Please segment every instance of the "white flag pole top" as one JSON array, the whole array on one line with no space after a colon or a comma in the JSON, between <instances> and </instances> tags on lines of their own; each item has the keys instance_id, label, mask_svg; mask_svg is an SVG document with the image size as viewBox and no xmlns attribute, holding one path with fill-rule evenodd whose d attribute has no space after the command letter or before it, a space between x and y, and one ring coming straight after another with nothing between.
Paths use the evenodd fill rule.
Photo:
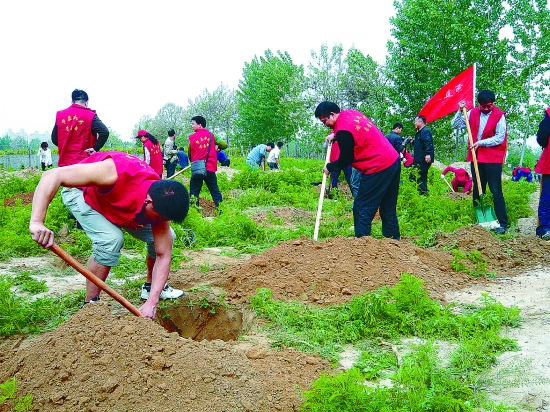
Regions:
<instances>
[{"instance_id":1,"label":"white flag pole top","mask_svg":"<svg viewBox=\"0 0 550 412\"><path fill-rule=\"evenodd\" d=\"M472 90L473 94L473 98L472 103L474 108L476 105L476 83L477 67L477 63L474 63L473 78L473 88Z\"/></svg>"}]
</instances>

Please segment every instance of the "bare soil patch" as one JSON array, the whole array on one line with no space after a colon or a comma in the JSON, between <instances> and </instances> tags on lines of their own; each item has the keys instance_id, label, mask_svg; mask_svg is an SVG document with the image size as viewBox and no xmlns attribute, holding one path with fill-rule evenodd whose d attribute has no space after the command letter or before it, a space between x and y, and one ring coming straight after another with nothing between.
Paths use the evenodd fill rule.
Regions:
<instances>
[{"instance_id":1,"label":"bare soil patch","mask_svg":"<svg viewBox=\"0 0 550 412\"><path fill-rule=\"evenodd\" d=\"M26 205L31 204L34 195L34 191L31 192L23 193L16 196L4 199L4 207L8 207L15 206L19 200L23 206Z\"/></svg>"}]
</instances>

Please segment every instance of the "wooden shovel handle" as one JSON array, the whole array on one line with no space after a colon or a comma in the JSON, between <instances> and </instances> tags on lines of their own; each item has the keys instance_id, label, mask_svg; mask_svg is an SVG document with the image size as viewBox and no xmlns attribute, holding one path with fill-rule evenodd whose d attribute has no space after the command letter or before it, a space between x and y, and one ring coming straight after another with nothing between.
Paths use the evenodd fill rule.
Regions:
<instances>
[{"instance_id":1,"label":"wooden shovel handle","mask_svg":"<svg viewBox=\"0 0 550 412\"><path fill-rule=\"evenodd\" d=\"M480 179L476 153L473 147L473 139L472 134L466 109L464 106L462 109L465 120L467 130L469 139L469 144L472 156L478 189L479 196L483 195L483 188L482 190Z\"/></svg>"},{"instance_id":2,"label":"wooden shovel handle","mask_svg":"<svg viewBox=\"0 0 550 412\"><path fill-rule=\"evenodd\" d=\"M166 179L173 179L180 174L187 170L192 166L190 165L186 167L176 173L170 177Z\"/></svg>"},{"instance_id":3,"label":"wooden shovel handle","mask_svg":"<svg viewBox=\"0 0 550 412\"><path fill-rule=\"evenodd\" d=\"M55 242L49 249L62 259L68 264L109 295L120 303L133 314L137 316L143 316L140 311L127 300L90 271L58 245Z\"/></svg>"},{"instance_id":4,"label":"wooden shovel handle","mask_svg":"<svg viewBox=\"0 0 550 412\"><path fill-rule=\"evenodd\" d=\"M318 239L318 235L320 223L320 220L322 209L323 200L325 195L325 191L327 175L323 171L323 175L320 195L316 220L314 231L314 240L317 241ZM324 167L330 161L330 157L332 144L328 144L325 162Z\"/></svg>"}]
</instances>

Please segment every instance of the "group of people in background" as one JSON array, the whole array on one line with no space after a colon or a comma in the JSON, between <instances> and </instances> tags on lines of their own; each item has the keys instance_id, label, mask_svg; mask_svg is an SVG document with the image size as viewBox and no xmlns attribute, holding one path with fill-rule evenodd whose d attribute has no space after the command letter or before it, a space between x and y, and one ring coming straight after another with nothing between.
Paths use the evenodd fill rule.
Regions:
<instances>
[{"instance_id":1,"label":"group of people in background","mask_svg":"<svg viewBox=\"0 0 550 412\"><path fill-rule=\"evenodd\" d=\"M434 160L434 146L432 132L426 125L426 118L420 115L415 118L414 125L417 131L414 137L412 163L407 153L408 138L401 138L403 124L397 122L393 125L392 132L386 136L361 112L354 110L341 110L335 103L326 101L317 106L315 116L333 131L326 137L326 144L332 144L331 160L325 165L324 172L332 178L332 186L336 186L339 175L343 170L354 196L353 210L356 237L370 235L372 220L378 209L382 222L382 232L384 236L396 239L400 238L399 225L396 212L401 161L407 166L412 165L414 172L410 174L410 179L418 184L418 190L421 195L428 195L428 171ZM452 184L454 192L462 188L463 193L473 192L473 202L476 207L480 201L480 192L484 194L487 185L493 196L495 212L500 226L494 229L496 234L505 234L509 225L505 201L502 190L502 171L506 151L507 129L505 113L495 105L496 96L491 90L482 90L477 97L478 106L467 112L472 138L467 159L471 164L472 178L465 169L448 167L442 173L443 178L449 171L455 174ZM544 239L550 239L550 180L543 178L550 173L550 155L547 148L550 135L550 109L548 109L537 133L537 141L544 149L534 172L541 175L541 195L538 212L540 222L535 234ZM463 109L467 102L461 101L451 122L453 128L462 129L466 127ZM472 151L476 152L480 184L478 188L476 172L473 163Z\"/></svg>"},{"instance_id":2,"label":"group of people in background","mask_svg":"<svg viewBox=\"0 0 550 412\"><path fill-rule=\"evenodd\" d=\"M206 129L206 119L200 115L192 118L188 154L175 144L176 132L170 129L162 150L157 139L144 129L136 133L144 148L144 159L120 152L100 152L109 137L108 129L89 106L86 91L76 89L71 93L72 105L57 113L51 139L59 151L58 169L45 170L52 166L51 150L45 142L40 146L39 157L44 173L35 191L29 227L33 240L45 248L54 245L54 232L44 226L47 208L61 185L63 202L92 241L92 253L87 266L100 280L105 280L111 268L118 263L124 239L122 229L132 236L144 241L147 247L147 277L141 291L141 298L146 301L140 309L144 316L154 319L159 299L174 299L184 295L183 291L169 286L167 282L175 233L170 227L170 221L181 222L186 217L191 200L199 204L199 194L205 182L217 208L223 199L217 183L216 173L218 161L224 166L231 164L224 150L228 144ZM396 210L399 191L401 163L417 169L410 177L417 182L419 193L428 195L427 175L434 158L433 136L422 115L415 117L414 157L407 156L406 147L410 139L400 137L404 125L396 123L387 137L362 113L356 110L341 110L334 102L324 101L316 107L315 116L332 131L326 138L326 145L332 145L333 155L322 171L327 175L344 173L349 181L355 179L353 212L356 237L370 235L374 216L378 210L382 221L382 234L387 238L400 239L400 230ZM478 105L467 113L473 140L469 148L477 153L481 191L488 185L493 195L495 210L500 226L495 231L503 235L508 228L508 219L502 189L502 166L506 150L506 114L495 105L495 93L484 89L477 97ZM535 233L542 239L550 240L550 177L550 153L548 147L550 135L550 109L547 110L537 132L537 141L544 149L535 170L541 177L541 193L538 213L539 223ZM280 150L284 144L271 142L253 147L245 161L252 168L279 169ZM443 173L454 172L453 189L473 190L474 205L479 199L480 189L472 166L473 184L468 174L449 167ZM178 164L184 169L189 163L192 170L189 193L182 183L171 179ZM98 301L101 289L88 280L86 287L85 304ZM463 100L451 122L454 128L464 128ZM162 180L164 166L168 179ZM467 159L473 161L470 150Z\"/></svg>"}]
</instances>

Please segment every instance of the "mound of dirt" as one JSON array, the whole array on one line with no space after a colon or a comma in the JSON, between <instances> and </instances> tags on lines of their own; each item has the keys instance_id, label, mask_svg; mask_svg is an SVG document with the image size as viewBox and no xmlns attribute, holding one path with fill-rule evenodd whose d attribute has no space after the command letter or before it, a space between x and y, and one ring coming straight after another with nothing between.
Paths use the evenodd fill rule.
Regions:
<instances>
[{"instance_id":1,"label":"mound of dirt","mask_svg":"<svg viewBox=\"0 0 550 412\"><path fill-rule=\"evenodd\" d=\"M106 304L92 304L84 308L53 332L40 336L24 349L2 350L0 382L16 375L19 392L33 395L35 410L79 411L219 411L296 410L301 403L295 388L306 389L308 384L329 368L328 363L314 356L306 355L289 348L276 353L264 344L257 345L218 341L195 341L179 337L176 333L169 333L160 326L146 319L129 316L113 316ZM2 405L0 411L9 410Z\"/></svg>"}]
</instances>

